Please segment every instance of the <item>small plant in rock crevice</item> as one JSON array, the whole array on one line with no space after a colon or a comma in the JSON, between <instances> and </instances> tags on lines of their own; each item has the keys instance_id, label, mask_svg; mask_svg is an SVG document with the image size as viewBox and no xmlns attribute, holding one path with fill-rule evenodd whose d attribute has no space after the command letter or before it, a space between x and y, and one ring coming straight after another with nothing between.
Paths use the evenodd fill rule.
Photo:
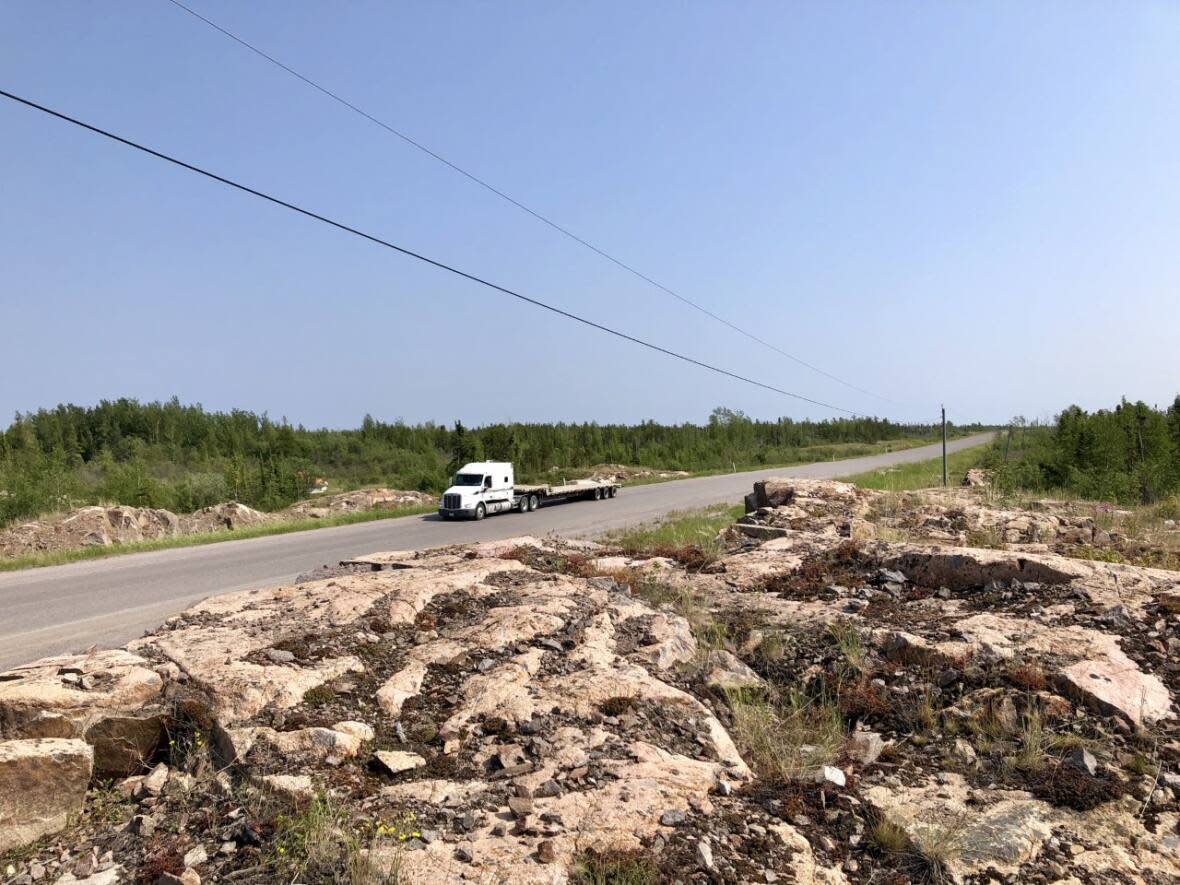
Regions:
<instances>
[{"instance_id":1,"label":"small plant in rock crevice","mask_svg":"<svg viewBox=\"0 0 1180 885\"><path fill-rule=\"evenodd\" d=\"M657 885L664 880L658 864L651 855L641 851L588 851L577 858L570 880L575 885Z\"/></svg>"},{"instance_id":2,"label":"small plant in rock crevice","mask_svg":"<svg viewBox=\"0 0 1180 885\"><path fill-rule=\"evenodd\" d=\"M838 760L846 738L844 720L837 705L829 699L808 697L798 690L789 691L783 696L771 697L759 692L733 690L727 693L732 719L734 737L759 775L772 781L784 782L802 779L822 766L834 764Z\"/></svg>"},{"instance_id":3,"label":"small plant in rock crevice","mask_svg":"<svg viewBox=\"0 0 1180 885\"><path fill-rule=\"evenodd\" d=\"M304 805L278 814L274 821L274 835L271 842L268 863L285 880L312 883L330 883L343 882L349 885L396 885L401 878L399 845L406 838L397 839L403 832L402 821L392 825L353 821L347 809L327 792L319 791ZM391 851L383 852L384 864L378 863L371 848L392 847Z\"/></svg>"}]
</instances>

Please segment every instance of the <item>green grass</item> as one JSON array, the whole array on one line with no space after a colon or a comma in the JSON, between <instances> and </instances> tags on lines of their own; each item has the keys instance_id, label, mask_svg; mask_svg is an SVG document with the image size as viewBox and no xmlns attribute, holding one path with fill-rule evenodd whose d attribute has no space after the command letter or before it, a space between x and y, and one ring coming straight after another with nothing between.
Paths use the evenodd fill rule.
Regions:
<instances>
[{"instance_id":1,"label":"green grass","mask_svg":"<svg viewBox=\"0 0 1180 885\"><path fill-rule=\"evenodd\" d=\"M432 504L393 509L378 509L323 518L310 518L250 526L238 529L189 534L132 543L80 548L21 556L0 561L0 572L59 565L80 561L130 554L248 539L422 514L435 512L438 506Z\"/></svg>"},{"instance_id":2,"label":"green grass","mask_svg":"<svg viewBox=\"0 0 1180 885\"><path fill-rule=\"evenodd\" d=\"M744 505L715 505L698 510L673 512L660 521L629 528L611 531L602 536L605 542L616 546L628 555L659 555L663 551L693 546L709 549L717 545L717 533L744 515Z\"/></svg>"},{"instance_id":3,"label":"green grass","mask_svg":"<svg viewBox=\"0 0 1180 885\"><path fill-rule=\"evenodd\" d=\"M903 491L940 486L942 482L942 465L941 456L932 459L880 469L850 476L841 477L842 481L853 483L864 488L888 491ZM960 485L968 469L980 466L993 443L989 442L980 445L950 453L948 457L948 473L950 486Z\"/></svg>"}]
</instances>

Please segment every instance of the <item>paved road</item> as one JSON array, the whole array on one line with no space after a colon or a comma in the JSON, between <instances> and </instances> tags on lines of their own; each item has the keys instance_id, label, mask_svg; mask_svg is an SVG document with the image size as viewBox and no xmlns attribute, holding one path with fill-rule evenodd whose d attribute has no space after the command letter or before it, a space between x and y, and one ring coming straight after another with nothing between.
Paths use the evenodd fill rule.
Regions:
<instances>
[{"instance_id":1,"label":"paved road","mask_svg":"<svg viewBox=\"0 0 1180 885\"><path fill-rule=\"evenodd\" d=\"M478 522L443 522L433 515L408 517L209 545L136 554L0 575L0 669L49 655L81 650L95 644L118 646L159 625L166 618L215 593L280 584L316 566L382 550L411 549L531 534L591 535L606 529L652 520L672 511L740 501L756 479L772 475L829 478L937 456L937 445L848 460L682 480L625 488L615 500L551 505L531 514L507 513ZM989 433L950 442L951 451L987 441Z\"/></svg>"}]
</instances>

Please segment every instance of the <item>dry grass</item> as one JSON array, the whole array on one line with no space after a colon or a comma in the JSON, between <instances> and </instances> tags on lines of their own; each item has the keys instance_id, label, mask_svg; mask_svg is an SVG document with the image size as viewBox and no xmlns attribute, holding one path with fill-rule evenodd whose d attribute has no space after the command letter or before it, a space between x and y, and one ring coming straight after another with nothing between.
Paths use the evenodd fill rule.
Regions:
<instances>
[{"instance_id":1,"label":"dry grass","mask_svg":"<svg viewBox=\"0 0 1180 885\"><path fill-rule=\"evenodd\" d=\"M925 823L915 827L911 837L911 842L916 853L921 880L932 883L941 883L950 879L945 871L948 865L962 852L966 811L962 817L945 822Z\"/></svg>"},{"instance_id":2,"label":"dry grass","mask_svg":"<svg viewBox=\"0 0 1180 885\"><path fill-rule=\"evenodd\" d=\"M686 618L691 625L707 621L711 619L708 613L707 602L703 594L686 584L675 584L660 580L651 576L641 575L628 582L633 596L646 602L657 609L667 609Z\"/></svg>"},{"instance_id":3,"label":"dry grass","mask_svg":"<svg viewBox=\"0 0 1180 885\"><path fill-rule=\"evenodd\" d=\"M663 880L658 865L650 855L637 851L615 851L601 852L591 851L580 855L569 879L575 885L656 885Z\"/></svg>"},{"instance_id":4,"label":"dry grass","mask_svg":"<svg viewBox=\"0 0 1180 885\"><path fill-rule=\"evenodd\" d=\"M829 624L827 630L829 635L844 658L844 669L858 674L868 673L870 667L867 653L864 647L859 633L855 626L848 622L838 621Z\"/></svg>"},{"instance_id":5,"label":"dry grass","mask_svg":"<svg viewBox=\"0 0 1180 885\"><path fill-rule=\"evenodd\" d=\"M890 855L901 855L910 849L909 838L904 829L887 818L881 817L872 828L869 835L872 842L881 852Z\"/></svg>"},{"instance_id":6,"label":"dry grass","mask_svg":"<svg viewBox=\"0 0 1180 885\"><path fill-rule=\"evenodd\" d=\"M908 830L886 817L879 818L870 830L869 838L880 853L895 860L902 867L910 882L922 885L940 885L951 880L947 870L949 864L962 852L966 815L945 821L917 821L912 823Z\"/></svg>"},{"instance_id":7,"label":"dry grass","mask_svg":"<svg viewBox=\"0 0 1180 885\"><path fill-rule=\"evenodd\" d=\"M1085 740L1076 734L1057 732L1046 727L1039 712L1034 709L1024 716L1018 737L1020 747L1014 760L1015 766L1022 771L1031 772L1039 771L1050 761L1068 749L1086 744Z\"/></svg>"},{"instance_id":8,"label":"dry grass","mask_svg":"<svg viewBox=\"0 0 1180 885\"><path fill-rule=\"evenodd\" d=\"M925 685L916 702L913 714L914 726L923 733L928 733L935 729L938 719L938 714L932 686Z\"/></svg>"},{"instance_id":9,"label":"dry grass","mask_svg":"<svg viewBox=\"0 0 1180 885\"><path fill-rule=\"evenodd\" d=\"M847 736L840 710L835 704L806 697L794 690L776 701L756 693L736 691L728 693L732 715L734 737L759 775L769 780L782 782L799 780L823 766L836 763Z\"/></svg>"},{"instance_id":10,"label":"dry grass","mask_svg":"<svg viewBox=\"0 0 1180 885\"><path fill-rule=\"evenodd\" d=\"M1042 667L1035 662L1013 661L1005 667L1005 676L1013 685L1026 691L1034 693L1045 689L1048 683L1047 678Z\"/></svg>"},{"instance_id":11,"label":"dry grass","mask_svg":"<svg viewBox=\"0 0 1180 885\"><path fill-rule=\"evenodd\" d=\"M773 630L765 633L762 639L753 649L752 655L755 660L770 664L778 663L784 659L787 653L790 641L786 633L780 630Z\"/></svg>"}]
</instances>

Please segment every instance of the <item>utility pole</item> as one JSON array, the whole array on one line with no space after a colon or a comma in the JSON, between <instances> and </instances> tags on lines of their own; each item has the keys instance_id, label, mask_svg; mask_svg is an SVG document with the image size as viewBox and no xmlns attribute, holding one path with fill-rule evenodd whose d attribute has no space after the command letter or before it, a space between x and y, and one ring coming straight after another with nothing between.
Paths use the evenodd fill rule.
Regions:
<instances>
[{"instance_id":1,"label":"utility pole","mask_svg":"<svg viewBox=\"0 0 1180 885\"><path fill-rule=\"evenodd\" d=\"M945 488L949 485L948 474L947 449L947 435L945 406L943 405L941 409L942 429L942 483Z\"/></svg>"}]
</instances>

